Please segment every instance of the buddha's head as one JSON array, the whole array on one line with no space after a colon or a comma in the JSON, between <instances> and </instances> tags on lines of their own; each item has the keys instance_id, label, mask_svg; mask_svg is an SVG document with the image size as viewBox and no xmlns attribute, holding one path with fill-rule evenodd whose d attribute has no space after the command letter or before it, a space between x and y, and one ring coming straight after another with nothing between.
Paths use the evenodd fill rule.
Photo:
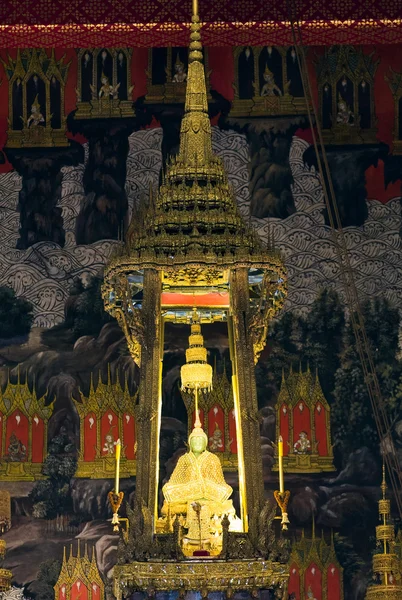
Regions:
<instances>
[{"instance_id":1,"label":"buddha's head","mask_svg":"<svg viewBox=\"0 0 402 600\"><path fill-rule=\"evenodd\" d=\"M201 423L198 416L197 416L193 430L188 439L189 446L191 451L197 456L203 453L206 449L208 441L207 435L201 427Z\"/></svg>"}]
</instances>

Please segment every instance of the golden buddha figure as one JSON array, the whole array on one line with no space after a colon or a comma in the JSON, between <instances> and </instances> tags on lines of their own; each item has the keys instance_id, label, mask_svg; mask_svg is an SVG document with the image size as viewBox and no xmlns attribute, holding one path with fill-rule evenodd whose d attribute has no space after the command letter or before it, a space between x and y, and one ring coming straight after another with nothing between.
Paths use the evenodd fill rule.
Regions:
<instances>
[{"instance_id":1,"label":"golden buddha figure","mask_svg":"<svg viewBox=\"0 0 402 600\"><path fill-rule=\"evenodd\" d=\"M234 524L241 521L236 516L232 501L229 499L233 490L225 481L220 461L218 457L207 450L208 439L197 416L194 428L188 439L189 451L181 456L168 482L163 486L164 504L162 508L162 518L171 521L166 525L171 528L173 521L176 517L180 519L188 531L185 540L189 545L202 549L209 549L211 545L221 533L221 520L226 514Z\"/></svg>"}]
</instances>

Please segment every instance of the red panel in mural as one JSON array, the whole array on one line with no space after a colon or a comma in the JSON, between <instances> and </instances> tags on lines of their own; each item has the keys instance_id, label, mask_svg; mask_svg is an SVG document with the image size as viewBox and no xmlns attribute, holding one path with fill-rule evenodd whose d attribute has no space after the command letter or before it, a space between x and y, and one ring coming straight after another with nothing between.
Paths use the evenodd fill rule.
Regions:
<instances>
[{"instance_id":1,"label":"red panel in mural","mask_svg":"<svg viewBox=\"0 0 402 600\"><path fill-rule=\"evenodd\" d=\"M29 425L27 417L20 411L16 410L7 418L6 425L6 435L5 456L7 456L8 460L15 462L23 462L27 460L28 456Z\"/></svg>"},{"instance_id":2,"label":"red panel in mural","mask_svg":"<svg viewBox=\"0 0 402 600\"><path fill-rule=\"evenodd\" d=\"M294 600L301 600L300 595L300 574L298 566L294 562L290 568L290 572L288 588L288 595L291 596L292 592L294 595Z\"/></svg>"},{"instance_id":3,"label":"red panel in mural","mask_svg":"<svg viewBox=\"0 0 402 600\"><path fill-rule=\"evenodd\" d=\"M114 454L114 444L120 437L118 417L113 411L108 409L103 415L101 419L101 452L102 456L106 456L108 454Z\"/></svg>"},{"instance_id":4,"label":"red panel in mural","mask_svg":"<svg viewBox=\"0 0 402 600\"><path fill-rule=\"evenodd\" d=\"M311 563L307 569L305 573L305 596L307 600L322 600L322 576L321 572L319 568L315 563Z\"/></svg>"},{"instance_id":5,"label":"red panel in mural","mask_svg":"<svg viewBox=\"0 0 402 600\"><path fill-rule=\"evenodd\" d=\"M95 583L93 583L92 586L92 600L100 600L101 596L101 591L99 586Z\"/></svg>"},{"instance_id":6,"label":"red panel in mural","mask_svg":"<svg viewBox=\"0 0 402 600\"><path fill-rule=\"evenodd\" d=\"M95 459L96 455L97 439L97 428L96 417L94 413L89 413L85 416L84 423L84 462L91 462Z\"/></svg>"},{"instance_id":7,"label":"red panel in mural","mask_svg":"<svg viewBox=\"0 0 402 600\"><path fill-rule=\"evenodd\" d=\"M229 413L228 417L229 423L228 422L229 428L229 451L233 454L237 454L238 450L237 445L237 435L236 424L235 409L233 408Z\"/></svg>"},{"instance_id":8,"label":"red panel in mural","mask_svg":"<svg viewBox=\"0 0 402 600\"><path fill-rule=\"evenodd\" d=\"M125 448L125 455L128 460L134 460L135 456L135 423L134 416L128 413L124 413L123 418L123 441Z\"/></svg>"},{"instance_id":9,"label":"red panel in mural","mask_svg":"<svg viewBox=\"0 0 402 600\"><path fill-rule=\"evenodd\" d=\"M218 405L214 405L208 412L208 430L209 446L209 450L213 452L224 452L225 448L225 425L224 412L222 408Z\"/></svg>"},{"instance_id":10,"label":"red panel in mural","mask_svg":"<svg viewBox=\"0 0 402 600\"><path fill-rule=\"evenodd\" d=\"M2 458L3 454L3 430L4 416L0 411L0 458Z\"/></svg>"},{"instance_id":11,"label":"red panel in mural","mask_svg":"<svg viewBox=\"0 0 402 600\"><path fill-rule=\"evenodd\" d=\"M311 428L310 411L308 407L304 401L300 400L293 408L293 430L294 434L293 441L294 445L299 439L301 434L304 432L306 433L309 440L311 440Z\"/></svg>"},{"instance_id":12,"label":"red panel in mural","mask_svg":"<svg viewBox=\"0 0 402 600\"><path fill-rule=\"evenodd\" d=\"M67 594L67 588L66 584L62 584L59 589L59 593L58 600L66 600Z\"/></svg>"},{"instance_id":13,"label":"red panel in mural","mask_svg":"<svg viewBox=\"0 0 402 600\"><path fill-rule=\"evenodd\" d=\"M42 463L44 456L44 422L39 416L35 414L32 419L32 463Z\"/></svg>"},{"instance_id":14,"label":"red panel in mural","mask_svg":"<svg viewBox=\"0 0 402 600\"><path fill-rule=\"evenodd\" d=\"M315 435L317 443L318 454L321 456L328 456L328 442L327 437L326 416L326 412L324 407L319 401L314 409L315 429Z\"/></svg>"},{"instance_id":15,"label":"red panel in mural","mask_svg":"<svg viewBox=\"0 0 402 600\"><path fill-rule=\"evenodd\" d=\"M327 600L341 600L341 575L338 567L333 564L329 564L327 571Z\"/></svg>"},{"instance_id":16,"label":"red panel in mural","mask_svg":"<svg viewBox=\"0 0 402 600\"><path fill-rule=\"evenodd\" d=\"M79 580L72 586L71 593L71 600L88 600L88 590L84 583Z\"/></svg>"},{"instance_id":17,"label":"red panel in mural","mask_svg":"<svg viewBox=\"0 0 402 600\"><path fill-rule=\"evenodd\" d=\"M289 420L290 414L290 410L288 405L284 403L280 409L280 434L283 439L283 452L284 456L288 455L290 450L289 446L290 436L290 425Z\"/></svg>"}]
</instances>

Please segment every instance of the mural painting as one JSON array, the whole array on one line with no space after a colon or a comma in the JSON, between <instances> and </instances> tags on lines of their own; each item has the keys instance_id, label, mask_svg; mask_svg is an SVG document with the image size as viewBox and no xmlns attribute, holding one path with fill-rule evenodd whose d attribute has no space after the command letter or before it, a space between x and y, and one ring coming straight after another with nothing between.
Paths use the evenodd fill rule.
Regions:
<instances>
[{"instance_id":1,"label":"mural painting","mask_svg":"<svg viewBox=\"0 0 402 600\"><path fill-rule=\"evenodd\" d=\"M177 156L189 64L186 47L150 49L98 48L2 51L0 72L3 125L0 176L0 524L6 546L0 554L17 598L102 600L113 598L112 576L120 537L113 533L108 495L113 486L117 446L121 444L121 489L131 502L136 488L139 370L120 324L105 309L102 291L104 267L136 233L166 174L167 157ZM286 268L289 291L281 311L271 320L267 344L256 367L260 438L265 491L278 489L279 440L282 436L286 486L291 492L288 510L290 537L288 599L362 600L377 575L371 566L379 547L375 537L379 504L391 495L381 489L383 455L391 450L379 438L354 338L313 144L301 76L294 47L249 46L224 50L227 77L222 79L219 48L207 48L205 66L213 150L223 161L241 215L267 247L279 252ZM401 191L402 169L402 70L389 47L336 46L329 48L309 48L307 56L341 219L380 384L383 389L398 461L402 461L402 365L400 347L402 296ZM240 442L237 438L230 347L220 320L202 328L209 363L213 368L213 390L200 393L198 413L180 382L180 369L186 362L189 326L167 327L164 340L158 502L164 527L175 509L168 497L170 479L187 450L187 438L198 421L207 434L207 451L219 459L223 483L233 490L230 516L241 513L241 483L237 474ZM400 535L394 544L399 562L402 558Z\"/></svg>"}]
</instances>

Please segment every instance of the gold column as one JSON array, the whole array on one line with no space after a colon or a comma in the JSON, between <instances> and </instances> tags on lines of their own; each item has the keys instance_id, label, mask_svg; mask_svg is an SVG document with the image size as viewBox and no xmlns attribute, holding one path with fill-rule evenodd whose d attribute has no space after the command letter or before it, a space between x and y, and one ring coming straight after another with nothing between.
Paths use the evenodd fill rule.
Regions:
<instances>
[{"instance_id":1,"label":"gold column","mask_svg":"<svg viewBox=\"0 0 402 600\"><path fill-rule=\"evenodd\" d=\"M233 369L236 380L235 390L238 397L239 410L237 410L242 439L243 451L245 485L248 510L260 512L264 497L264 490L257 396L254 367L254 360L253 345L248 327L250 307L249 302L249 294L248 271L245 267L232 271L231 278L231 308L233 327L233 339L235 368ZM249 521L252 516L250 512L247 517Z\"/></svg>"},{"instance_id":2,"label":"gold column","mask_svg":"<svg viewBox=\"0 0 402 600\"><path fill-rule=\"evenodd\" d=\"M156 511L157 486L159 470L159 428L161 416L161 358L163 354L163 343L161 309L161 277L159 272L148 268L144 273L144 291L142 311L143 319L143 342L141 350L141 359L139 401L136 413L136 419L138 424L137 433L137 462L136 485L136 497L139 502L143 501L153 515Z\"/></svg>"}]
</instances>

